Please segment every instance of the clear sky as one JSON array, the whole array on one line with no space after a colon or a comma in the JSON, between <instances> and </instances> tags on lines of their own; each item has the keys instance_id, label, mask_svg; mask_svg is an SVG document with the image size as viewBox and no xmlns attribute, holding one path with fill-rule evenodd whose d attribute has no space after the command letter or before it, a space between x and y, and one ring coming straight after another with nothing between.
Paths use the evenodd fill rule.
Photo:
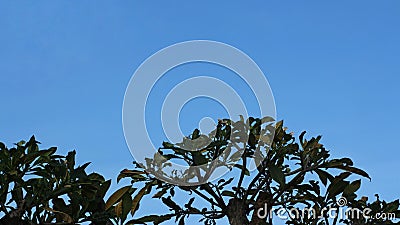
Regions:
<instances>
[{"instance_id":1,"label":"clear sky","mask_svg":"<svg viewBox=\"0 0 400 225\"><path fill-rule=\"evenodd\" d=\"M122 105L125 89L135 69L148 57L160 49L181 41L204 39L224 42L240 49L253 58L266 75L275 97L278 119L284 119L287 126L297 134L306 129L310 135L322 134L324 143L336 157L350 157L371 175L372 183L365 179L360 193L371 197L378 192L385 199L399 198L400 175L399 171L400 155L399 138L400 28L400 2L395 0L379 1L257 1L239 3L207 1L190 2L186 1L96 1L0 1L0 100L2 107L0 114L0 140L10 145L22 139L27 139L33 134L43 143L43 147L58 146L62 154L76 148L79 162L93 161L89 169L102 173L108 178L115 178L120 170L130 166L133 159L125 143L122 127ZM205 99L187 105L181 116L182 129L187 132L196 126L198 117L220 110L215 102L201 102ZM184 74L197 75L196 67L189 67L177 73L183 75L168 78L154 93L164 93L169 84L177 84ZM208 110L195 113L200 107ZM184 114L195 115L193 120ZM154 124L153 131L159 129ZM212 69L205 70L212 73Z\"/></svg>"}]
</instances>

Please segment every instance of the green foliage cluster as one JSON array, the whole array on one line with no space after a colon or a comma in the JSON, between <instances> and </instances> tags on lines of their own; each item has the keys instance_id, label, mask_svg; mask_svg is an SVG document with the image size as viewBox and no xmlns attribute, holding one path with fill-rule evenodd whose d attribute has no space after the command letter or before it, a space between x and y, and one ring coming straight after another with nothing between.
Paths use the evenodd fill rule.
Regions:
<instances>
[{"instance_id":1,"label":"green foliage cluster","mask_svg":"<svg viewBox=\"0 0 400 225\"><path fill-rule=\"evenodd\" d=\"M319 216L296 215L287 219L286 224L305 225L326 225L343 224L354 225L363 224L367 225L398 224L393 218L383 217L379 218L373 217L368 218L351 216L340 218L338 214L333 219L326 209L339 209L338 198L347 198L346 207L360 211L370 208L369 215L385 214L400 218L399 200L387 202L376 197L375 201L369 202L367 197L357 195L362 179L353 179L358 176L371 179L366 172L354 166L352 160L348 158L332 159L328 151L320 142L321 136L306 139L304 131L297 138L284 127L282 121L273 124L269 119L248 118L235 122L228 120L220 120L209 142L202 141L209 137L196 130L181 143L174 144L165 142L156 154L163 160L148 160L147 166L135 162L135 169L123 169L116 180L130 179L131 185L120 187L105 200L111 181L96 173L87 174L86 169L89 163L75 167L75 151L69 152L67 156L56 155L56 148L39 150L38 143L33 136L28 142L20 142L10 149L0 142L0 210L2 214L0 224L81 224L85 222L102 225L119 224L158 224L171 220L178 224L186 224L188 217L197 216L199 223L210 225L225 217L231 225L266 225L273 224L273 218L277 216L272 209L281 208L288 212L294 209L300 211L306 207L313 210ZM153 175L169 164L165 159L180 159L189 166L204 166L204 171L210 172L210 162L220 159L217 166L227 166L232 172L217 180L192 186L177 185L166 182ZM142 201L155 201L163 204L169 212L162 215L156 211L153 215L137 216ZM180 174L179 179L207 179L209 175L189 170ZM197 152L186 150L184 145L200 139ZM249 171L251 159L257 161L257 170ZM265 217L259 217L259 211L265 208ZM244 131L246 135L236 135L238 130ZM182 203L178 200L188 199Z\"/></svg>"},{"instance_id":2,"label":"green foliage cluster","mask_svg":"<svg viewBox=\"0 0 400 225\"><path fill-rule=\"evenodd\" d=\"M102 175L95 173L88 174L85 170L89 163L76 167L75 164L75 151L71 151L65 156L56 155L56 147L40 150L38 144L33 135L28 142L21 141L15 144L15 147L9 149L2 143L0 143L0 210L3 216L0 220L0 224L8 225L13 224L17 225L22 224L75 224L87 222L101 225L110 224L110 218L114 215L105 210L104 197L109 188L111 181L106 181Z\"/></svg>"},{"instance_id":3,"label":"green foliage cluster","mask_svg":"<svg viewBox=\"0 0 400 225\"><path fill-rule=\"evenodd\" d=\"M306 225L351 224L396 224L392 218L385 217L377 218L372 216L379 214L391 215L396 218L400 217L399 200L387 202L378 199L370 204L364 196L358 197L356 193L361 184L361 179L352 180L356 175L370 179L366 172L354 166L350 158L331 159L329 151L320 143L321 135L307 140L304 132L299 135L297 141L292 132L288 133L282 121L272 124L268 118L251 118L235 122L228 120L220 120L213 134L213 140L206 146L194 153L184 149L182 143L174 144L164 142L162 147L156 153L169 159L174 158L180 158L190 166L199 164L197 162L209 163L221 156L223 160L218 163L219 166L226 166L234 171L226 177L210 182L193 186L174 185L161 181L145 171L157 172L157 168L162 168L166 166L156 160L151 161L146 165L137 164L136 169L123 171L119 178L126 177L131 177L133 185L142 184L147 191L139 193L140 199L144 193L151 193L152 198L160 199L170 211L169 215L150 215L128 221L127 224L145 224L149 222L156 224L173 219L179 224L184 224L186 218L195 215L199 215L203 224L215 224L218 219L227 218L230 224L237 225L243 225L248 224L261 225L273 224L274 208L284 209L288 212L295 209L299 212L306 207L315 211L315 216L303 215L297 215L287 218L286 224ZM357 210L372 209L369 213L370 217L355 216L349 215L340 219L338 212L334 218L328 213L330 209L337 209L341 207L336 200L345 197L348 203L345 207ZM252 172L248 171L250 160L259 160L257 170ZM175 192L189 201L185 204L178 204L175 198ZM245 129L242 127L248 127L243 143L243 135L234 136L236 131ZM261 219L257 212L267 205L266 217ZM193 134L187 138L192 140L202 136L198 130L194 130ZM192 179L197 173L184 172L182 175ZM123 201L116 198L111 202L124 206ZM273 138L272 144L268 145L268 138ZM272 125L275 134L270 137ZM239 143L244 144L242 148L238 147ZM204 176L199 176L199 181Z\"/></svg>"}]
</instances>

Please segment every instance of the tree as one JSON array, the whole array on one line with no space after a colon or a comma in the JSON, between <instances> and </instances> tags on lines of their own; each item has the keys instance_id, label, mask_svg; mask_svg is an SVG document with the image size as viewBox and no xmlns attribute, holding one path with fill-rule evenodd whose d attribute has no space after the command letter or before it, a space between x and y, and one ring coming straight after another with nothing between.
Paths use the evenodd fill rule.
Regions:
<instances>
[{"instance_id":1,"label":"tree","mask_svg":"<svg viewBox=\"0 0 400 225\"><path fill-rule=\"evenodd\" d=\"M305 139L305 131L299 135L297 141L292 132L288 133L282 121L275 123L269 118L251 118L238 121L220 120L211 136L202 134L197 129L180 143L175 144L164 142L152 159L146 159L146 165L135 161L135 169L123 169L116 180L131 179L131 184L117 189L105 202L105 196L109 189L111 181L96 173L86 173L88 163L75 167L75 151L71 151L65 156L56 155L56 147L40 150L34 136L27 142L22 141L17 143L10 149L0 142L0 225L18 224L81 224L87 222L93 225L128 224L159 224L165 221L172 220L179 224L184 224L188 217L198 215L202 224L214 224L220 219L225 218L233 225L253 224L258 225L273 224L273 218L278 216L276 209L283 210L289 216L286 223L300 225L357 224L398 224L392 217L400 218L399 200L388 202L378 199L368 203L368 197L356 195L362 180L353 178L358 177L370 178L366 172L354 166L350 158L331 159L329 152L320 142L321 136ZM189 186L166 181L163 169L169 166L169 160L179 160L190 165L201 166L194 170L187 170L168 178L171 182L175 179L206 181L216 167L225 167L233 170L222 178ZM163 215L156 211L154 215L138 216L139 205L144 201L160 201L170 212ZM330 212L337 212L341 208L349 209L344 217ZM198 151L189 151L185 146L195 144ZM187 202L176 201L178 195L184 196ZM258 167L251 172L252 159ZM369 218L359 214L368 210Z\"/></svg>"},{"instance_id":2,"label":"tree","mask_svg":"<svg viewBox=\"0 0 400 225\"><path fill-rule=\"evenodd\" d=\"M400 218L399 199L388 203L378 198L370 204L365 196L358 198L356 192L360 187L362 179L352 180L353 175L371 179L366 172L354 166L350 158L330 159L329 151L320 143L321 135L307 140L305 136L306 132L300 134L297 141L292 133L288 133L282 121L275 124L268 118L251 118L234 122L227 120L220 120L212 136L212 141L198 151L189 151L184 149L185 141L202 138L197 129L181 143L173 144L164 142L163 147L159 148L153 159L146 160L147 165L136 163L136 168L131 170L124 169L117 179L129 177L132 182L132 186L121 188L106 203L106 208L114 206L115 211L122 224L130 213L134 216L143 197L149 195L161 201L171 211L167 215L149 215L128 221L127 224L143 224L151 222L157 224L172 219L183 225L187 217L200 214L203 224L215 224L217 220L226 217L231 225L255 224L254 225L273 224L274 209L280 209L291 215L285 223L298 225L325 224L397 224L390 216ZM167 159L180 159L189 165L197 165L200 161L204 166L218 157L222 158L218 165L228 167L236 171L226 178L193 186L176 185L163 181L157 176L157 172L168 165ZM189 179L199 175L189 169L175 178ZM257 170L249 172L249 159L259 160ZM176 193L190 200L185 204L179 204L174 199ZM334 215L343 205L348 210L346 216ZM242 148L238 147L238 143L243 141L243 135L238 135L244 128L247 134ZM380 218L364 217L360 214L364 211L368 211L367 216L384 215ZM267 145L271 130L275 130L271 145ZM136 189L141 184L139 191L132 193L132 188ZM208 175L198 176L199 181ZM340 198L346 205L336 200ZM208 203L208 207L203 207L204 203ZM201 203L195 207L195 202ZM307 213L301 213L307 208ZM265 155L261 151L264 147ZM164 157L159 161L160 155Z\"/></svg>"},{"instance_id":3,"label":"tree","mask_svg":"<svg viewBox=\"0 0 400 225\"><path fill-rule=\"evenodd\" d=\"M33 135L28 142L22 141L15 144L15 147L9 149L2 143L0 143L0 211L3 215L0 221L0 225L63 224L76 224L86 222L101 225L111 224L111 219L114 214L105 210L104 196L109 188L111 181L96 173L87 174L85 170L89 163L75 168L75 151L71 151L65 156L60 156L55 154L57 148L53 147L39 151L38 143Z\"/></svg>"}]
</instances>

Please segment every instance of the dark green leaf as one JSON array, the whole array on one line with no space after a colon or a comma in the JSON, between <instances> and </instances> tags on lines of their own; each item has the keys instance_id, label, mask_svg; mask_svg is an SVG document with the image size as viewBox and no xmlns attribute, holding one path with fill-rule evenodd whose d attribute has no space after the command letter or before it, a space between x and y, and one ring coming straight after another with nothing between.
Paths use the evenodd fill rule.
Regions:
<instances>
[{"instance_id":1,"label":"dark green leaf","mask_svg":"<svg viewBox=\"0 0 400 225\"><path fill-rule=\"evenodd\" d=\"M235 197L235 196L234 192L226 190L224 191L222 191L221 195L224 196Z\"/></svg>"},{"instance_id":2,"label":"dark green leaf","mask_svg":"<svg viewBox=\"0 0 400 225\"><path fill-rule=\"evenodd\" d=\"M131 211L132 217L138 209L139 208L139 204L144 195L146 194L148 190L152 185L152 183L150 182L149 183L145 183L147 184L137 193L137 195L133 198Z\"/></svg>"},{"instance_id":3,"label":"dark green leaf","mask_svg":"<svg viewBox=\"0 0 400 225\"><path fill-rule=\"evenodd\" d=\"M282 170L278 167L274 165L273 165L269 167L269 171L273 180L277 182L280 186L284 186L285 184L285 176Z\"/></svg>"},{"instance_id":4,"label":"dark green leaf","mask_svg":"<svg viewBox=\"0 0 400 225\"><path fill-rule=\"evenodd\" d=\"M168 198L162 197L162 202L169 207L169 208L174 210L177 211L181 210L181 209L171 198L171 196L166 197Z\"/></svg>"},{"instance_id":5,"label":"dark green leaf","mask_svg":"<svg viewBox=\"0 0 400 225\"><path fill-rule=\"evenodd\" d=\"M129 185L124 187L123 187L119 189L111 195L107 201L106 202L105 208L106 210L109 209L109 208L120 200L121 200L122 196L131 189L131 185Z\"/></svg>"}]
</instances>

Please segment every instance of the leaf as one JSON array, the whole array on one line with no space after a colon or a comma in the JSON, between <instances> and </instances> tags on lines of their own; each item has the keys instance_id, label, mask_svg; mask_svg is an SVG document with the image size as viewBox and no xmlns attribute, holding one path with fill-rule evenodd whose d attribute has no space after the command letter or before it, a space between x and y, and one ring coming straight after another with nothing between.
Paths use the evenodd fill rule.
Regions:
<instances>
[{"instance_id":1,"label":"leaf","mask_svg":"<svg viewBox=\"0 0 400 225\"><path fill-rule=\"evenodd\" d=\"M113 205L119 201L125 193L131 189L131 185L130 185L123 187L118 190L112 194L106 202L105 209L107 210Z\"/></svg>"},{"instance_id":2,"label":"leaf","mask_svg":"<svg viewBox=\"0 0 400 225\"><path fill-rule=\"evenodd\" d=\"M106 193L109 189L111 185L111 180L106 180L108 181L103 182L97 192L97 196L103 199L105 198L103 197L107 194Z\"/></svg>"},{"instance_id":3,"label":"leaf","mask_svg":"<svg viewBox=\"0 0 400 225\"><path fill-rule=\"evenodd\" d=\"M74 179L78 178L79 179L87 179L87 175L85 171L85 169L92 163L88 162L74 169L71 174L71 177Z\"/></svg>"},{"instance_id":4,"label":"leaf","mask_svg":"<svg viewBox=\"0 0 400 225\"><path fill-rule=\"evenodd\" d=\"M74 150L69 152L68 153L66 157L66 161L68 168L68 169L72 171L73 170L75 165L75 161L76 151Z\"/></svg>"},{"instance_id":5,"label":"leaf","mask_svg":"<svg viewBox=\"0 0 400 225\"><path fill-rule=\"evenodd\" d=\"M159 224L166 221L170 219L175 215L173 214L168 214L164 215L160 215L162 216L154 215L150 215L142 217L138 219L134 219L127 222L126 225L137 224L144 224L147 222L152 222L155 224Z\"/></svg>"},{"instance_id":6,"label":"leaf","mask_svg":"<svg viewBox=\"0 0 400 225\"><path fill-rule=\"evenodd\" d=\"M191 139L193 140L199 138L200 136L200 130L199 129L195 129L192 134L192 135Z\"/></svg>"},{"instance_id":7,"label":"leaf","mask_svg":"<svg viewBox=\"0 0 400 225\"><path fill-rule=\"evenodd\" d=\"M392 202L387 204L386 209L385 207L384 212L389 213L393 212L397 210L399 206L399 199L396 200Z\"/></svg>"},{"instance_id":8,"label":"leaf","mask_svg":"<svg viewBox=\"0 0 400 225\"><path fill-rule=\"evenodd\" d=\"M152 184L151 182L147 183L146 184L138 193L133 199L132 202L131 215L133 216L136 211L138 210L139 206L139 204L144 195L146 194L147 190Z\"/></svg>"},{"instance_id":9,"label":"leaf","mask_svg":"<svg viewBox=\"0 0 400 225\"><path fill-rule=\"evenodd\" d=\"M306 133L306 131L305 131L301 132L301 134L299 136L300 143L301 143L303 147L304 145L304 140L303 142L304 136Z\"/></svg>"},{"instance_id":10,"label":"leaf","mask_svg":"<svg viewBox=\"0 0 400 225\"><path fill-rule=\"evenodd\" d=\"M161 198L167 191L169 187L163 187L165 188L161 188L163 189L161 190L155 194L154 194L152 198Z\"/></svg>"},{"instance_id":11,"label":"leaf","mask_svg":"<svg viewBox=\"0 0 400 225\"><path fill-rule=\"evenodd\" d=\"M280 168L275 165L273 165L269 167L269 171L273 180L277 182L280 186L284 186L285 184L285 176L283 172Z\"/></svg>"},{"instance_id":12,"label":"leaf","mask_svg":"<svg viewBox=\"0 0 400 225\"><path fill-rule=\"evenodd\" d=\"M169 208L174 210L177 211L181 210L181 209L173 200L172 202L171 196L166 197L168 198L162 197L162 202L169 207Z\"/></svg>"},{"instance_id":13,"label":"leaf","mask_svg":"<svg viewBox=\"0 0 400 225\"><path fill-rule=\"evenodd\" d=\"M173 148L174 148L174 145L168 142L163 142L162 144L164 148L168 149Z\"/></svg>"},{"instance_id":14,"label":"leaf","mask_svg":"<svg viewBox=\"0 0 400 225\"><path fill-rule=\"evenodd\" d=\"M370 176L364 171L360 169L354 167L348 166L343 166L339 165L339 166L334 167L340 169L341 169L346 171L360 175L369 179L370 180L371 180Z\"/></svg>"},{"instance_id":15,"label":"leaf","mask_svg":"<svg viewBox=\"0 0 400 225\"><path fill-rule=\"evenodd\" d=\"M269 116L266 116L261 119L261 120L263 124L269 122L274 122L275 120L275 119Z\"/></svg>"},{"instance_id":16,"label":"leaf","mask_svg":"<svg viewBox=\"0 0 400 225\"><path fill-rule=\"evenodd\" d=\"M103 176L97 173L94 172L88 175L88 179L92 180L93 181L97 181L104 182L105 180Z\"/></svg>"},{"instance_id":17,"label":"leaf","mask_svg":"<svg viewBox=\"0 0 400 225\"><path fill-rule=\"evenodd\" d=\"M184 205L186 209L187 208L191 208L191 206L193 203L195 199L194 197L190 199L188 203Z\"/></svg>"},{"instance_id":18,"label":"leaf","mask_svg":"<svg viewBox=\"0 0 400 225\"><path fill-rule=\"evenodd\" d=\"M135 178L139 179L144 178L146 177L142 176L142 175L147 173L145 171L133 170L132 170L125 169L121 171L117 178L117 183L123 178L128 177Z\"/></svg>"},{"instance_id":19,"label":"leaf","mask_svg":"<svg viewBox=\"0 0 400 225\"><path fill-rule=\"evenodd\" d=\"M195 151L191 151L191 153L193 160L193 165L195 166L207 164L208 160L207 159L204 155L201 154L201 152Z\"/></svg>"},{"instance_id":20,"label":"leaf","mask_svg":"<svg viewBox=\"0 0 400 225\"><path fill-rule=\"evenodd\" d=\"M124 222L126 220L127 216L131 210L132 204L132 200L130 195L128 194L124 194L126 195L123 195L122 199L121 203L122 201L122 213L120 217L122 222Z\"/></svg>"},{"instance_id":21,"label":"leaf","mask_svg":"<svg viewBox=\"0 0 400 225\"><path fill-rule=\"evenodd\" d=\"M352 160L349 158L342 158L340 159L333 159L323 164L323 167L328 168L337 168L339 166L352 166L353 164Z\"/></svg>"},{"instance_id":22,"label":"leaf","mask_svg":"<svg viewBox=\"0 0 400 225\"><path fill-rule=\"evenodd\" d=\"M129 176L140 174L146 174L146 173L145 171L133 170L131 170L125 169L121 171L121 173L126 175Z\"/></svg>"},{"instance_id":23,"label":"leaf","mask_svg":"<svg viewBox=\"0 0 400 225\"><path fill-rule=\"evenodd\" d=\"M221 195L224 196L235 197L235 196L234 192L226 190L224 191L222 191Z\"/></svg>"},{"instance_id":24,"label":"leaf","mask_svg":"<svg viewBox=\"0 0 400 225\"><path fill-rule=\"evenodd\" d=\"M74 222L71 216L66 213L52 209L48 207L42 207L46 210L57 214L61 216L62 219L65 223L70 224L74 223Z\"/></svg>"},{"instance_id":25,"label":"leaf","mask_svg":"<svg viewBox=\"0 0 400 225\"><path fill-rule=\"evenodd\" d=\"M250 133L248 139L248 143L250 147L255 148L255 147L257 143L257 141L255 135L252 133Z\"/></svg>"},{"instance_id":26,"label":"leaf","mask_svg":"<svg viewBox=\"0 0 400 225\"><path fill-rule=\"evenodd\" d=\"M351 183L345 188L344 193L349 194L355 193L360 187L361 183L361 179L357 179L359 180L356 180Z\"/></svg>"},{"instance_id":27,"label":"leaf","mask_svg":"<svg viewBox=\"0 0 400 225\"><path fill-rule=\"evenodd\" d=\"M121 201L115 206L114 210L117 217L120 217L122 214L122 201Z\"/></svg>"},{"instance_id":28,"label":"leaf","mask_svg":"<svg viewBox=\"0 0 400 225\"><path fill-rule=\"evenodd\" d=\"M234 177L232 177L226 181L222 181L221 180L219 181L217 182L219 183L221 181L222 185L221 183L219 186L221 188L222 188L227 185L231 183L234 179Z\"/></svg>"},{"instance_id":29,"label":"leaf","mask_svg":"<svg viewBox=\"0 0 400 225\"><path fill-rule=\"evenodd\" d=\"M333 176L327 172L323 170L319 169L316 169L315 171L319 177L321 181L324 185L325 187L327 184L327 183L328 178L330 182L331 181L333 180Z\"/></svg>"},{"instance_id":30,"label":"leaf","mask_svg":"<svg viewBox=\"0 0 400 225\"><path fill-rule=\"evenodd\" d=\"M346 187L347 186L349 185L349 181L339 180L334 182L333 182L328 186L327 191L327 198L330 199L334 197L343 192Z\"/></svg>"},{"instance_id":31,"label":"leaf","mask_svg":"<svg viewBox=\"0 0 400 225\"><path fill-rule=\"evenodd\" d=\"M236 150L236 152L230 156L229 161L232 162L236 162L240 160L242 156L243 152L242 150Z\"/></svg>"},{"instance_id":32,"label":"leaf","mask_svg":"<svg viewBox=\"0 0 400 225\"><path fill-rule=\"evenodd\" d=\"M37 152L30 153L26 155L24 155L21 159L22 163L26 164L30 164L31 163L36 159L39 157L48 156L49 156L55 153L56 149L55 147L52 147L47 150L41 150Z\"/></svg>"}]
</instances>

